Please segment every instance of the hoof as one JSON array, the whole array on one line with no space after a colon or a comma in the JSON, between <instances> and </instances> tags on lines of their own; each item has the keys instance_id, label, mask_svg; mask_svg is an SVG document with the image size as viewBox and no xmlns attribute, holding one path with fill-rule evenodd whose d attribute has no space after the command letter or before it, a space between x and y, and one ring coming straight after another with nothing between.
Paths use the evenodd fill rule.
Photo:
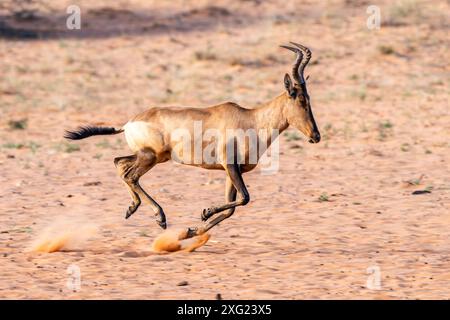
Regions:
<instances>
[{"instance_id":1,"label":"hoof","mask_svg":"<svg viewBox=\"0 0 450 320\"><path fill-rule=\"evenodd\" d=\"M191 238L197 235L198 228L196 227L189 227L186 234L186 239L189 238Z\"/></svg>"},{"instance_id":2,"label":"hoof","mask_svg":"<svg viewBox=\"0 0 450 320\"><path fill-rule=\"evenodd\" d=\"M205 222L206 221L212 216L212 213L210 208L206 209L203 209L203 211L201 215L201 220Z\"/></svg>"},{"instance_id":3,"label":"hoof","mask_svg":"<svg viewBox=\"0 0 450 320\"><path fill-rule=\"evenodd\" d=\"M163 222L157 221L157 224L163 229L167 229L167 222L165 221Z\"/></svg>"},{"instance_id":4,"label":"hoof","mask_svg":"<svg viewBox=\"0 0 450 320\"><path fill-rule=\"evenodd\" d=\"M137 210L132 210L132 206L131 208L130 206L126 213L125 218L126 219L127 219Z\"/></svg>"},{"instance_id":5,"label":"hoof","mask_svg":"<svg viewBox=\"0 0 450 320\"><path fill-rule=\"evenodd\" d=\"M140 205L140 203L138 203L132 202L132 204L127 210L125 217L125 219L127 219L133 214L136 212Z\"/></svg>"}]
</instances>

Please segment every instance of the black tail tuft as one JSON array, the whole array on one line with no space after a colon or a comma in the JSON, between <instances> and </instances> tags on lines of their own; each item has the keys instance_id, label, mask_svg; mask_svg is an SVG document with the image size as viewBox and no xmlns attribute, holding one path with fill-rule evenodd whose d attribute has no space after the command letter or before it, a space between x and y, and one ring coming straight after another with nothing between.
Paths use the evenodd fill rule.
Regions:
<instances>
[{"instance_id":1,"label":"black tail tuft","mask_svg":"<svg viewBox=\"0 0 450 320\"><path fill-rule=\"evenodd\" d=\"M91 136L98 135L108 135L117 134L123 132L122 128L118 130L113 127L103 127L89 126L79 127L76 131L66 131L64 138L72 140L78 140L86 138Z\"/></svg>"}]
</instances>

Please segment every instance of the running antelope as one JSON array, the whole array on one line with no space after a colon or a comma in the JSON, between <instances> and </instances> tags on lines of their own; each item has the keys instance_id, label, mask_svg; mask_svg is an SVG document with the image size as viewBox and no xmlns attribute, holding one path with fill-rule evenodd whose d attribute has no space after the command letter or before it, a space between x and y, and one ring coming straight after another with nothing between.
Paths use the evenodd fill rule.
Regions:
<instances>
[{"instance_id":1,"label":"running antelope","mask_svg":"<svg viewBox=\"0 0 450 320\"><path fill-rule=\"evenodd\" d=\"M157 222L164 230L167 226L165 213L161 207L139 184L139 178L156 165L169 160L212 170L222 170L226 172L225 205L204 209L201 215L203 225L188 228L185 234L186 238L203 234L222 221L232 216L237 206L244 206L251 200L243 179L242 174L255 168L261 156L279 134L291 124L309 138L309 143L319 143L320 134L314 119L304 76L304 70L311 58L311 51L303 45L291 42L292 46L280 46L294 52L296 56L292 71L293 81L288 73L284 75L285 91L270 101L254 109L244 108L235 103L228 102L206 108L176 107L154 107L137 115L120 128L89 126L81 127L75 131L67 131L64 138L77 140L96 135L110 135L124 132L127 143L132 151L132 155L114 158L114 163L121 178L125 183L133 200L126 213L127 219L139 208L142 198L151 206L155 214ZM214 140L214 152L211 152L209 162L204 159L192 161L195 156L192 147L199 144L203 151L208 145L203 141L197 141L203 138L193 135L194 123L201 123L203 129L212 129L219 133L219 137ZM254 140L248 139L239 144L234 136L228 137L226 133L229 129L264 131L271 134L262 139ZM179 131L181 127L191 138L187 150L179 148L179 140L174 138L174 133ZM257 152L256 161L249 161L251 148L256 146Z\"/></svg>"}]
</instances>

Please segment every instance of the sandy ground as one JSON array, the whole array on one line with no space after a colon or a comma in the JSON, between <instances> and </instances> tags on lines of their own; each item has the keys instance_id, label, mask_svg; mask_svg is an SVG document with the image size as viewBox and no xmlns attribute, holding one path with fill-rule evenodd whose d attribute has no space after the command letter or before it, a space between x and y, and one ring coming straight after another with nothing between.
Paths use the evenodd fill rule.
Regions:
<instances>
[{"instance_id":1,"label":"sandy ground","mask_svg":"<svg viewBox=\"0 0 450 320\"><path fill-rule=\"evenodd\" d=\"M3 17L10 30L28 30L29 40L0 37L0 298L62 299L171 299L214 299L218 293L225 299L393 299L450 298L450 129L449 98L450 90L448 1L378 1L383 18L381 30L367 30L367 1L289 1L148 1L109 1L81 1L83 30L63 32L67 1L52 1L52 12L44 11L37 20L21 21ZM149 207L144 205L128 220L123 219L130 199L112 164L113 157L131 154L122 136L93 138L70 144L62 139L63 130L87 123L122 125L129 117L153 105L189 105L202 107L229 100L251 108L281 93L283 75L291 69L292 55L276 47L292 39L312 48L314 57L305 74L311 75L308 85L314 113L323 137L321 144L311 145L292 128L280 137L281 159L279 172L264 176L258 169L245 175L252 202L213 230L210 241L193 253L157 254L150 252L151 243L161 232ZM142 178L143 187L165 208L169 223L173 228L199 225L201 209L223 202L224 174L165 162ZM27 250L49 228L78 235L73 248L64 252L34 253ZM75 292L67 286L70 270L81 270L81 289ZM381 287L366 287L371 270L379 270ZM33 39L33 30L43 32L43 39ZM412 194L418 190L430 191L423 194Z\"/></svg>"}]
</instances>

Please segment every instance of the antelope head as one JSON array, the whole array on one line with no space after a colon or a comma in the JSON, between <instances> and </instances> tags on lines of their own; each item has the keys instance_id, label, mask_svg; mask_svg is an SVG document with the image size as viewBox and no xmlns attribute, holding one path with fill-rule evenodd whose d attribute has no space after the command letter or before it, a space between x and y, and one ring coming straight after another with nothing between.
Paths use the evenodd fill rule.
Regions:
<instances>
[{"instance_id":1,"label":"antelope head","mask_svg":"<svg viewBox=\"0 0 450 320\"><path fill-rule=\"evenodd\" d=\"M306 66L311 58L311 51L306 47L296 43L290 42L293 46L280 46L292 51L296 54L296 59L293 65L292 74L294 81L293 81L288 73L285 74L284 81L285 88L289 97L286 110L286 117L289 124L294 126L308 138L310 143L318 143L321 137L314 118L304 76L304 70Z\"/></svg>"}]
</instances>

